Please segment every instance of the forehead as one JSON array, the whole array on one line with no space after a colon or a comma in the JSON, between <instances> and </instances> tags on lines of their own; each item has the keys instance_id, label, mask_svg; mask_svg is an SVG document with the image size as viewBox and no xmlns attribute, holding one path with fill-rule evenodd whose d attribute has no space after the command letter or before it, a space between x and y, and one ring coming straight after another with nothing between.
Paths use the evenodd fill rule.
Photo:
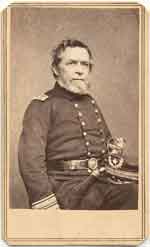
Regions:
<instances>
[{"instance_id":1,"label":"forehead","mask_svg":"<svg viewBox=\"0 0 150 247\"><path fill-rule=\"evenodd\" d=\"M68 47L62 52L61 57L64 60L72 60L85 61L89 61L90 58L88 52L85 48L77 47Z\"/></svg>"}]
</instances>

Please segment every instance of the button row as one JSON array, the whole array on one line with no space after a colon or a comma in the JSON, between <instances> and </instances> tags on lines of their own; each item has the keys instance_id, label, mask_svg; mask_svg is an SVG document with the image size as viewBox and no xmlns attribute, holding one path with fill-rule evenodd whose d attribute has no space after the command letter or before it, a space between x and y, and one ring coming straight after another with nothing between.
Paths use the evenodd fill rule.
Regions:
<instances>
[{"instance_id":1,"label":"button row","mask_svg":"<svg viewBox=\"0 0 150 247\"><path fill-rule=\"evenodd\" d=\"M85 145L87 150L87 154L89 158L90 157L92 153L89 151L90 142L89 141L85 139ZM80 118L82 118L83 114L81 111L78 111L78 114L80 122L80 123L83 128L86 124L85 121L84 121L81 119ZM101 123L102 121L100 117L99 116L99 112L97 108L96 107L94 111L98 117L97 120L98 123ZM84 137L88 136L87 135L87 133L88 132L84 131L82 132ZM79 108L79 107L78 103L75 103L74 106L76 109ZM101 135L103 134L103 130L101 128L99 131L100 136ZM95 104L95 100L92 99L91 102L94 106ZM105 141L105 140L103 137L101 140L101 143L104 143ZM101 152L103 154L106 152L105 149L102 149Z\"/></svg>"},{"instance_id":2,"label":"button row","mask_svg":"<svg viewBox=\"0 0 150 247\"><path fill-rule=\"evenodd\" d=\"M100 129L99 131L98 129L98 134L100 135L104 135L102 134L104 133L102 129ZM87 136L87 132L85 131L82 132L82 133L85 138ZM103 138L100 140L103 142L106 140Z\"/></svg>"},{"instance_id":3,"label":"button row","mask_svg":"<svg viewBox=\"0 0 150 247\"><path fill-rule=\"evenodd\" d=\"M81 121L81 125L84 126L86 125L85 121ZM98 123L101 123L101 119L99 117L97 120Z\"/></svg>"},{"instance_id":4,"label":"button row","mask_svg":"<svg viewBox=\"0 0 150 247\"><path fill-rule=\"evenodd\" d=\"M84 116L83 115L81 111L78 111L78 116L80 117ZM97 122L100 123L102 122L101 118L99 117L98 116ZM78 103L75 103L74 106L76 108L80 107L79 106ZM95 110L96 115L97 114L99 113L99 112L97 108ZM85 126L85 122L83 121L81 122L82 126ZM94 100L90 101L94 103L92 104L95 104L95 101Z\"/></svg>"}]
</instances>

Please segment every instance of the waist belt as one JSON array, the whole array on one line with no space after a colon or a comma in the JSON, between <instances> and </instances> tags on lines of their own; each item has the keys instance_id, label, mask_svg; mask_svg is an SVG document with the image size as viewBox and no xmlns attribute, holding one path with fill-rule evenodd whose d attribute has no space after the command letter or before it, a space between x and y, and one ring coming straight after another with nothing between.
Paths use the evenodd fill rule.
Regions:
<instances>
[{"instance_id":1,"label":"waist belt","mask_svg":"<svg viewBox=\"0 0 150 247\"><path fill-rule=\"evenodd\" d=\"M88 175L88 173L89 171L97 169L95 168L101 169L102 167L102 175L106 174L105 175L112 178L113 179L113 183L118 183L118 178L119 180L119 185L122 178L124 182L124 180L131 181L138 181L138 171L130 165L129 165L125 163L123 167L118 169L119 168L115 169L110 166L107 161L98 158L94 158L93 156L93 158L82 160L69 160L65 161L65 160L50 161L49 163L48 170L51 171L55 172L58 171L58 172L65 171L78 171L82 172L86 171ZM77 175L76 172L75 175Z\"/></svg>"},{"instance_id":2,"label":"waist belt","mask_svg":"<svg viewBox=\"0 0 150 247\"><path fill-rule=\"evenodd\" d=\"M51 170L61 170L59 171L64 170L62 171L67 170L86 170L91 169L93 170L97 168L100 164L99 164L101 160L102 159L96 158L89 158L91 159L79 160L66 160L68 161L62 160L48 162L50 163L49 168Z\"/></svg>"}]
</instances>

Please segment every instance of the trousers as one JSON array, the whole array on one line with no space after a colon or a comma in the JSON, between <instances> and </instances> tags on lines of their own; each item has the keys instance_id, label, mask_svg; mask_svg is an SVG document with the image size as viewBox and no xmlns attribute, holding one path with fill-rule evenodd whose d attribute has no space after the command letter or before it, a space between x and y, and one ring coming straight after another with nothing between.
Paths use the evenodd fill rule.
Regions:
<instances>
[{"instance_id":1,"label":"trousers","mask_svg":"<svg viewBox=\"0 0 150 247\"><path fill-rule=\"evenodd\" d=\"M61 209L76 210L125 210L138 209L138 184L134 183L116 184L109 183L104 181L105 180L99 181L95 176L81 176L77 177L71 177L70 179L62 181L57 180L54 187L54 191L59 205Z\"/></svg>"}]
</instances>

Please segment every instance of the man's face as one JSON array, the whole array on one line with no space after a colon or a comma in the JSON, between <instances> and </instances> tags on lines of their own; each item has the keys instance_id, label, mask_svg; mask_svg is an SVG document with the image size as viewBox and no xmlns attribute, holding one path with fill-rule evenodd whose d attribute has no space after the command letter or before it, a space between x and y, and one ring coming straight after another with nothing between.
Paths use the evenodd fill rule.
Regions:
<instances>
[{"instance_id":1,"label":"man's face","mask_svg":"<svg viewBox=\"0 0 150 247\"><path fill-rule=\"evenodd\" d=\"M89 76L90 66L90 58L88 53L86 49L85 48L77 47L67 47L64 52L62 52L61 56L61 60L59 64L58 65L57 69L55 69L55 73L57 74L58 78L58 82L67 89L75 93L81 94L85 94L87 93L89 88L89 84L87 80L88 74Z\"/></svg>"}]
</instances>

